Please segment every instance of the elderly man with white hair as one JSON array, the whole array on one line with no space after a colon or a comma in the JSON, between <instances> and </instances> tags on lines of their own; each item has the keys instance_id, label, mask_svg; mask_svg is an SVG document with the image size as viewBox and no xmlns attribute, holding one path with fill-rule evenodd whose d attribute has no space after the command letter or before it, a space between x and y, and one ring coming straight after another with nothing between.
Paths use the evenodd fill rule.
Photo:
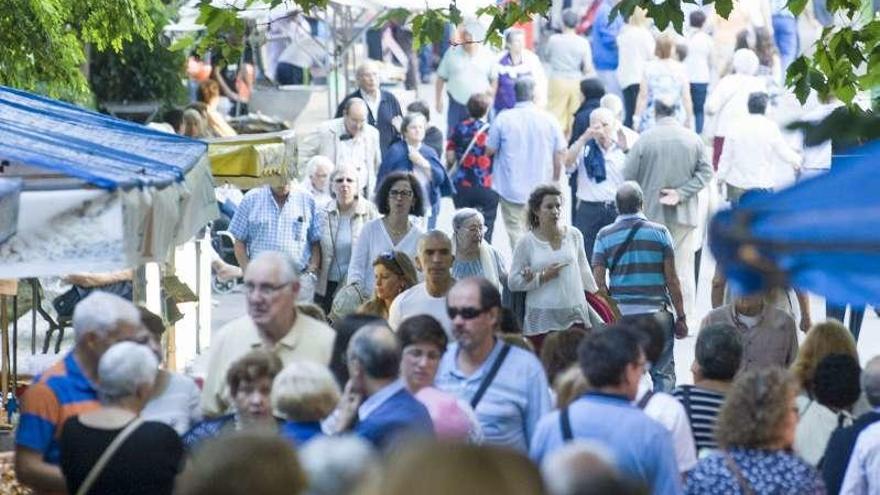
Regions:
<instances>
[{"instance_id":1,"label":"elderly man with white hair","mask_svg":"<svg viewBox=\"0 0 880 495\"><path fill-rule=\"evenodd\" d=\"M358 67L356 74L358 89L349 95L340 103L335 115L337 119L344 116L349 100L354 99L362 100L367 106L366 123L378 129L380 140L380 147L382 155L399 134L397 129L402 118L402 112L400 104L396 97L390 92L381 89L380 85L379 62L369 61Z\"/></svg>"},{"instance_id":2,"label":"elderly man with white hair","mask_svg":"<svg viewBox=\"0 0 880 495\"><path fill-rule=\"evenodd\" d=\"M72 320L76 342L73 350L43 373L36 377L23 397L20 422L17 430L15 443L16 477L20 482L37 491L65 492L67 488L59 465L60 457L59 440L65 422L71 417L100 407L95 384L98 380L98 364L102 355L115 343L128 340L147 341L150 333L142 326L139 312L131 302L110 293L97 291L86 297L75 307Z\"/></svg>"},{"instance_id":3,"label":"elderly man with white hair","mask_svg":"<svg viewBox=\"0 0 880 495\"><path fill-rule=\"evenodd\" d=\"M102 408L83 413L68 420L61 435L61 467L65 477L69 493L98 493L171 494L175 478L181 467L184 453L182 441L174 429L162 422L142 420L139 415L152 395L159 364L154 352L146 346L131 342L121 342L114 345L101 356L98 367L98 387Z\"/></svg>"},{"instance_id":4,"label":"elderly man with white hair","mask_svg":"<svg viewBox=\"0 0 880 495\"><path fill-rule=\"evenodd\" d=\"M349 97L341 105L341 112L338 117L322 123L302 145L301 158L324 157L337 167L345 165L353 166L357 170L360 186L369 196L375 187L375 180L381 161L383 150L380 132L370 119L370 110L367 103L359 97Z\"/></svg>"},{"instance_id":5,"label":"elderly man with white hair","mask_svg":"<svg viewBox=\"0 0 880 495\"><path fill-rule=\"evenodd\" d=\"M226 374L232 363L254 349L261 348L275 354L285 365L297 360L307 359L326 365L330 362L335 333L327 324L296 310L297 299L300 289L300 282L295 263L290 257L278 252L264 252L257 256L246 268L244 278L244 288L248 314L228 323L220 329L210 345L208 363L202 394L202 409L205 416L220 416L230 407L231 401L226 383Z\"/></svg>"},{"instance_id":6,"label":"elderly man with white hair","mask_svg":"<svg viewBox=\"0 0 880 495\"><path fill-rule=\"evenodd\" d=\"M316 155L309 159L306 163L306 176L300 184L301 188L312 196L315 202L316 208L320 210L332 202L332 197L330 193L329 178L335 167L334 163L326 156Z\"/></svg>"},{"instance_id":7,"label":"elderly man with white hair","mask_svg":"<svg viewBox=\"0 0 880 495\"><path fill-rule=\"evenodd\" d=\"M619 131L619 125L610 109L599 107L590 113L590 126L568 149L565 162L568 172L577 171L576 211L573 225L583 233L587 259L592 259L593 246L598 232L607 225L613 223L618 214L615 204L615 197L618 187L624 182L623 171L627 146Z\"/></svg>"}]
</instances>

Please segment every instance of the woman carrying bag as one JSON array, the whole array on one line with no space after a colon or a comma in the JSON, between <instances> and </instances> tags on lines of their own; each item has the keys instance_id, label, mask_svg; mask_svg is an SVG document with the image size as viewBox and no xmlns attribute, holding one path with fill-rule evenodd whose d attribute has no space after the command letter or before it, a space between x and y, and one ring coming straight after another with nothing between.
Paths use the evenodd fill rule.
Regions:
<instances>
[{"instance_id":1,"label":"woman carrying bag","mask_svg":"<svg viewBox=\"0 0 880 495\"><path fill-rule=\"evenodd\" d=\"M159 362L149 347L131 342L121 342L114 345L103 354L98 365L99 394L102 402L102 408L70 418L63 427L60 443L61 456L60 462L69 493L78 495L95 494L151 494L156 495L171 494L183 457L183 444L174 429L162 423L142 420L138 415L151 397Z\"/></svg>"}]
</instances>

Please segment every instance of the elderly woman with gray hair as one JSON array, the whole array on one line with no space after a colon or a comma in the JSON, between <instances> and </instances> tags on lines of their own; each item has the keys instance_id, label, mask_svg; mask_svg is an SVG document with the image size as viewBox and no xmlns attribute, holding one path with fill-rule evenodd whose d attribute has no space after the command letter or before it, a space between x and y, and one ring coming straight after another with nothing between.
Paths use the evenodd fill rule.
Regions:
<instances>
[{"instance_id":1,"label":"elderly woman with gray hair","mask_svg":"<svg viewBox=\"0 0 880 495\"><path fill-rule=\"evenodd\" d=\"M342 164L330 176L330 184L333 200L321 209L318 214L318 221L321 232L321 266L316 287L316 301L326 313L330 312L333 298L338 288L345 284L355 243L359 237L364 224L379 217L378 212L374 204L360 194L361 188L358 171L353 165Z\"/></svg>"},{"instance_id":2,"label":"elderly woman with gray hair","mask_svg":"<svg viewBox=\"0 0 880 495\"><path fill-rule=\"evenodd\" d=\"M490 281L504 295L508 294L507 285L508 270L505 262L498 251L485 240L486 227L483 215L480 211L472 208L462 208L456 212L452 219L453 233L454 261L452 267L453 278L460 280L470 277L483 277Z\"/></svg>"},{"instance_id":3,"label":"elderly woman with gray hair","mask_svg":"<svg viewBox=\"0 0 880 495\"><path fill-rule=\"evenodd\" d=\"M131 342L120 342L109 348L102 356L98 365L98 390L103 407L71 418L65 423L60 440L62 469L69 493L83 495L91 493L168 494L172 493L175 478L181 467L184 452L182 442L174 429L162 423L142 420L139 415L152 394L159 363L154 353L148 347Z\"/></svg>"}]
</instances>

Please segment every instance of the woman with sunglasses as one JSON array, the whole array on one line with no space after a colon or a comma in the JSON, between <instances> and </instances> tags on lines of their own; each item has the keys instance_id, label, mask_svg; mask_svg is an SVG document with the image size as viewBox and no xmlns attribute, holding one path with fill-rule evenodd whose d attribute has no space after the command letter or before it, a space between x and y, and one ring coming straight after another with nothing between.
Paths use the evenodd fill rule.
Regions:
<instances>
[{"instance_id":1,"label":"woman with sunglasses","mask_svg":"<svg viewBox=\"0 0 880 495\"><path fill-rule=\"evenodd\" d=\"M419 238L424 232L410 216L423 217L424 207L422 190L414 174L407 172L392 172L382 181L376 193L375 202L379 212L384 216L365 223L357 240L354 244L348 269L347 284L358 284L361 293L372 298L375 281L372 264L379 255L393 250L403 252L412 260L416 255Z\"/></svg>"},{"instance_id":2,"label":"woman with sunglasses","mask_svg":"<svg viewBox=\"0 0 880 495\"><path fill-rule=\"evenodd\" d=\"M430 147L424 144L427 122L424 115L420 113L409 113L403 118L400 130L403 139L394 142L384 153L382 162L376 178L380 182L389 174L396 171L412 172L418 180L421 189L431 208L428 227L430 231L435 228L440 206L440 196L450 196L454 194L455 190L436 152Z\"/></svg>"},{"instance_id":3,"label":"woman with sunglasses","mask_svg":"<svg viewBox=\"0 0 880 495\"><path fill-rule=\"evenodd\" d=\"M591 319L589 306L585 297L585 291L595 293L598 289L585 254L583 237L580 231L574 227L562 225L560 221L562 211L561 192L555 185L541 185L531 193L528 203L527 221L530 231L518 243L514 251L513 260L509 281L510 291L526 291L526 305L523 329L539 353L543 339L549 332L567 329L575 325L587 328L592 328L591 320L598 320L598 315Z\"/></svg>"},{"instance_id":4,"label":"woman with sunglasses","mask_svg":"<svg viewBox=\"0 0 880 495\"><path fill-rule=\"evenodd\" d=\"M472 208L462 208L455 213L452 220L453 231L454 261L452 267L452 275L457 280L462 280L469 277L483 277L490 281L502 294L506 296L507 274L507 268L503 259L498 251L485 240L486 227L483 215L480 211Z\"/></svg>"},{"instance_id":5,"label":"woman with sunglasses","mask_svg":"<svg viewBox=\"0 0 880 495\"><path fill-rule=\"evenodd\" d=\"M379 217L374 205L358 194L360 187L357 171L354 166L342 164L330 176L332 202L319 212L318 219L321 232L321 267L316 287L316 301L326 313L330 312L333 297L339 287L345 283L354 246L365 224Z\"/></svg>"},{"instance_id":6,"label":"woman with sunglasses","mask_svg":"<svg viewBox=\"0 0 880 495\"><path fill-rule=\"evenodd\" d=\"M357 313L377 316L387 320L391 303L401 293L418 283L417 273L413 263L407 255L398 251L390 251L377 257L373 263L373 269L375 284L372 298L358 308Z\"/></svg>"}]
</instances>

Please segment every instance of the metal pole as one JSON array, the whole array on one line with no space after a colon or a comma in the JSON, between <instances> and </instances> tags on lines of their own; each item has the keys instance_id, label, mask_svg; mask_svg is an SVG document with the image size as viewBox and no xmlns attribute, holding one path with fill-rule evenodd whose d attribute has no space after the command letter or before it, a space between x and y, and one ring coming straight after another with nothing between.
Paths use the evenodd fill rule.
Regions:
<instances>
[{"instance_id":1,"label":"metal pole","mask_svg":"<svg viewBox=\"0 0 880 495\"><path fill-rule=\"evenodd\" d=\"M32 314L31 337L31 351L32 355L36 355L36 328L37 308L40 303L39 299L37 279L30 279L30 283L32 292L32 306L31 310Z\"/></svg>"},{"instance_id":2,"label":"metal pole","mask_svg":"<svg viewBox=\"0 0 880 495\"><path fill-rule=\"evenodd\" d=\"M17 356L18 344L17 340L18 328L18 295L13 296L13 320L12 325L13 329L12 348L12 369L13 389L16 394L17 382Z\"/></svg>"}]
</instances>

